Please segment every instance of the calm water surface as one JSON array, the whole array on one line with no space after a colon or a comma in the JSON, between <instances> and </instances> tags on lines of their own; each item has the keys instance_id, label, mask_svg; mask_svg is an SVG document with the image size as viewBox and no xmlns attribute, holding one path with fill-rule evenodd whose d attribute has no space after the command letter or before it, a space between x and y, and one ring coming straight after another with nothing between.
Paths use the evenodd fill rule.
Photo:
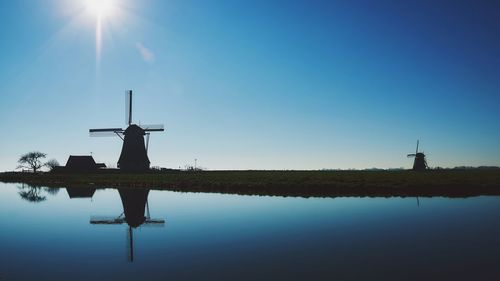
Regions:
<instances>
[{"instance_id":1,"label":"calm water surface","mask_svg":"<svg viewBox=\"0 0 500 281\"><path fill-rule=\"evenodd\" d=\"M110 189L32 188L27 186L0 183L0 280L221 280L444 280L500 280L500 197L478 197L463 199L433 198L414 198L288 198L155 191L137 191Z\"/></svg>"}]
</instances>

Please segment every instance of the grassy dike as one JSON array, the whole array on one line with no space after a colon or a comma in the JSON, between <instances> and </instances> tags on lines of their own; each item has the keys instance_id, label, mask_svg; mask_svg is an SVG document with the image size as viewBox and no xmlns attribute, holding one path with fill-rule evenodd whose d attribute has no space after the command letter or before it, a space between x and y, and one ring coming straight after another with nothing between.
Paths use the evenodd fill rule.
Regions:
<instances>
[{"instance_id":1,"label":"grassy dike","mask_svg":"<svg viewBox=\"0 0 500 281\"><path fill-rule=\"evenodd\" d=\"M201 171L189 172L181 171L157 172L138 174L128 174L117 172L83 174L25 173L0 173L0 182L25 183L30 185L59 187L74 186L89 186L101 188L114 187L142 188L188 192L209 192L235 194L284 196L319 197L361 196L380 196L384 197L397 196L431 196L462 197L484 195L500 195L500 170L441 170L424 172L402 171Z\"/></svg>"}]
</instances>

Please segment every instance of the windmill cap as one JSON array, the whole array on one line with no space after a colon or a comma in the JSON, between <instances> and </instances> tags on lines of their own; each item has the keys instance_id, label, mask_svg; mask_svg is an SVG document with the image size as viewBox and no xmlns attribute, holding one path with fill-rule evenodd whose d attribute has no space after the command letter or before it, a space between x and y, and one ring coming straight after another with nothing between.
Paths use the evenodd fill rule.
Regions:
<instances>
[{"instance_id":1,"label":"windmill cap","mask_svg":"<svg viewBox=\"0 0 500 281\"><path fill-rule=\"evenodd\" d=\"M134 125L130 125L124 132L125 135L130 134L136 134L145 135L145 133L144 129L143 129L137 125L133 124Z\"/></svg>"}]
</instances>

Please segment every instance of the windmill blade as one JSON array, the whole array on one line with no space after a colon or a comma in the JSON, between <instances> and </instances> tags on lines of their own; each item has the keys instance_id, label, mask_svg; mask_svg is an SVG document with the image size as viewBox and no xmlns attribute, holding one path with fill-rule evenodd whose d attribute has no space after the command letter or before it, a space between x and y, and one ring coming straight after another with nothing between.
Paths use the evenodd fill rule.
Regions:
<instances>
[{"instance_id":1,"label":"windmill blade","mask_svg":"<svg viewBox=\"0 0 500 281\"><path fill-rule=\"evenodd\" d=\"M117 136L117 135L122 138L123 133L123 129L119 128L107 128L103 129L90 129L89 131L89 135L92 137L110 137Z\"/></svg>"},{"instance_id":2,"label":"windmill blade","mask_svg":"<svg viewBox=\"0 0 500 281\"><path fill-rule=\"evenodd\" d=\"M146 133L146 145L145 150L146 148L146 153L147 155L149 145L149 141L150 133Z\"/></svg>"},{"instance_id":3,"label":"windmill blade","mask_svg":"<svg viewBox=\"0 0 500 281\"><path fill-rule=\"evenodd\" d=\"M164 125L162 124L151 124L147 125L139 125L140 128L147 132L158 131L164 131Z\"/></svg>"},{"instance_id":4,"label":"windmill blade","mask_svg":"<svg viewBox=\"0 0 500 281\"><path fill-rule=\"evenodd\" d=\"M161 228L165 227L165 223L144 223L139 227L143 228L141 227L150 228Z\"/></svg>"},{"instance_id":5,"label":"windmill blade","mask_svg":"<svg viewBox=\"0 0 500 281\"><path fill-rule=\"evenodd\" d=\"M121 132L114 131L116 132L105 131L107 132L91 132L88 134L92 137L114 137L118 135L119 137L123 138L123 134L122 130Z\"/></svg>"},{"instance_id":6,"label":"windmill blade","mask_svg":"<svg viewBox=\"0 0 500 281\"><path fill-rule=\"evenodd\" d=\"M114 217L108 216L110 217L102 216L94 216L90 218L90 224L102 224L107 225L118 224L122 224L126 223L124 216Z\"/></svg>"},{"instance_id":7,"label":"windmill blade","mask_svg":"<svg viewBox=\"0 0 500 281\"><path fill-rule=\"evenodd\" d=\"M132 90L127 90L125 94L125 123L128 125L132 124Z\"/></svg>"},{"instance_id":8,"label":"windmill blade","mask_svg":"<svg viewBox=\"0 0 500 281\"><path fill-rule=\"evenodd\" d=\"M127 245L128 260L129 262L133 262L134 258L134 253L133 236L133 229L129 226L127 233L127 239L129 243Z\"/></svg>"},{"instance_id":9,"label":"windmill blade","mask_svg":"<svg viewBox=\"0 0 500 281\"><path fill-rule=\"evenodd\" d=\"M147 228L156 227L164 227L165 225L165 220L161 219L146 219L144 223L140 226L143 227L149 227Z\"/></svg>"},{"instance_id":10,"label":"windmill blade","mask_svg":"<svg viewBox=\"0 0 500 281\"><path fill-rule=\"evenodd\" d=\"M150 219L146 219L144 223L145 224L165 224L165 220L163 219L156 219L148 218Z\"/></svg>"},{"instance_id":11,"label":"windmill blade","mask_svg":"<svg viewBox=\"0 0 500 281\"><path fill-rule=\"evenodd\" d=\"M104 128L102 129L89 129L89 133L98 132L123 132L123 129L121 128Z\"/></svg>"},{"instance_id":12,"label":"windmill blade","mask_svg":"<svg viewBox=\"0 0 500 281\"><path fill-rule=\"evenodd\" d=\"M415 154L408 154L407 157L414 157L417 155Z\"/></svg>"}]
</instances>

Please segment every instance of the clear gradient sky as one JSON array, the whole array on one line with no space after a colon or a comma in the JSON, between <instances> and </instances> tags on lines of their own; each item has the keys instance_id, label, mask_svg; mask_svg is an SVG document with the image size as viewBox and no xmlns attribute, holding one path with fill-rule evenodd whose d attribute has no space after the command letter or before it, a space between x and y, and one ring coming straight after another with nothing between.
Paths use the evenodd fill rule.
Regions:
<instances>
[{"instance_id":1,"label":"clear gradient sky","mask_svg":"<svg viewBox=\"0 0 500 281\"><path fill-rule=\"evenodd\" d=\"M429 165L447 167L462 165L500 165L500 1L259 1L118 0L112 14L102 20L100 60L96 58L96 17L87 11L85 0L18 0L0 2L0 151L0 170L14 170L19 155L37 149L64 164L70 154L93 154L95 160L115 165L121 149L121 140L117 138L89 138L88 128L124 126L124 91L134 89L134 122L139 123L164 123L167 131L151 136L149 155L152 165L175 168L198 160L198 164L209 169L311 169L330 168L411 167L413 161L405 156L414 151L417 138L428 157Z\"/></svg>"}]
</instances>

